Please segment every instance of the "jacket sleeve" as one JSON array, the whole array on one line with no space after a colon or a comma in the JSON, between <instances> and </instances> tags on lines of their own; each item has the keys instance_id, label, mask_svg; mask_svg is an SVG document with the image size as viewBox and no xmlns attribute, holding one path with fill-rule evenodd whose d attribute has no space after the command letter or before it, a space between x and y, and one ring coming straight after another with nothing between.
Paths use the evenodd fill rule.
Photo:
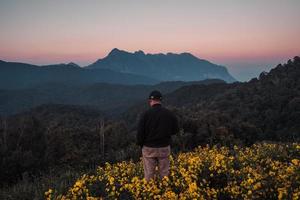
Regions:
<instances>
[{"instance_id":1,"label":"jacket sleeve","mask_svg":"<svg viewBox=\"0 0 300 200\"><path fill-rule=\"evenodd\" d=\"M143 113L139 120L137 133L136 140L137 145L141 146L142 147L144 142L145 136L145 113Z\"/></svg>"},{"instance_id":2,"label":"jacket sleeve","mask_svg":"<svg viewBox=\"0 0 300 200\"><path fill-rule=\"evenodd\" d=\"M178 120L176 116L177 115L173 115L174 119L174 122L172 135L174 135L178 133L179 131L179 127Z\"/></svg>"}]
</instances>

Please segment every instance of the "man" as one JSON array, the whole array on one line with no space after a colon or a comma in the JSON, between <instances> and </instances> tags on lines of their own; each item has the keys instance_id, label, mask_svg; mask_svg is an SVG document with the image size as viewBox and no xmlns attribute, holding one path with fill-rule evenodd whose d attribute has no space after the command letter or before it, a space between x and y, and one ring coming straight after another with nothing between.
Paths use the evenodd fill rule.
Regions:
<instances>
[{"instance_id":1,"label":"man","mask_svg":"<svg viewBox=\"0 0 300 200\"><path fill-rule=\"evenodd\" d=\"M148 181L155 177L155 169L157 165L158 167L160 178L163 178L164 176L168 176L169 172L170 163L169 159L170 151L171 135L176 134L179 130L178 125L178 121L176 117L172 112L165 108L161 106L162 99L162 95L159 91L155 90L150 93L149 98L149 105L152 107L144 113L142 115L139 122L137 136L137 144L142 147L142 153L144 173L145 179Z\"/></svg>"}]
</instances>

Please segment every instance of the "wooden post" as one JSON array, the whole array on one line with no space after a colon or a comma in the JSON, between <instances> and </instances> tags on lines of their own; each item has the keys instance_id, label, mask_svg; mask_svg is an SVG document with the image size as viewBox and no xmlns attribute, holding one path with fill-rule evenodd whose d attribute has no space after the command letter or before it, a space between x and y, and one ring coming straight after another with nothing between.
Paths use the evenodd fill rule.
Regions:
<instances>
[{"instance_id":1,"label":"wooden post","mask_svg":"<svg viewBox=\"0 0 300 200\"><path fill-rule=\"evenodd\" d=\"M105 160L105 133L104 135L105 131L104 132L105 125L104 120L101 120L98 125L99 137L99 152L101 156L103 161Z\"/></svg>"}]
</instances>

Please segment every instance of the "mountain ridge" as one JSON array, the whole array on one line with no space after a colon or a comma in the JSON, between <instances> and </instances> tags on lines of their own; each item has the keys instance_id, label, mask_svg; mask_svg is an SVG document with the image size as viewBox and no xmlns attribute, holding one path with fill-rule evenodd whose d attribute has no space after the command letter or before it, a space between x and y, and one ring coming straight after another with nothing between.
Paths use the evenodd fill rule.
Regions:
<instances>
[{"instance_id":1,"label":"mountain ridge","mask_svg":"<svg viewBox=\"0 0 300 200\"><path fill-rule=\"evenodd\" d=\"M228 71L226 67L219 65L214 64L206 60L198 58L190 53L185 52L180 54L172 53L145 54L141 49L132 53L116 48L114 48L106 57L99 59L95 62L85 67L93 69L98 68L102 69L105 68L111 69L115 71L124 72L141 75L146 75L153 78L164 81L174 81L178 80L187 81L203 80L206 79L215 78L224 80L228 82L234 82L237 80L231 76Z\"/></svg>"}]
</instances>

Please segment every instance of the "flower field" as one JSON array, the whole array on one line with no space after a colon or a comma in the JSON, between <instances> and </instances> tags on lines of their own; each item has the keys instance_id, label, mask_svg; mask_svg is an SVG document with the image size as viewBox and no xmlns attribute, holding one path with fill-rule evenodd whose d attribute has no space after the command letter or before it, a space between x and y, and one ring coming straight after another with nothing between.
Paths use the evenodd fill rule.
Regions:
<instances>
[{"instance_id":1,"label":"flower field","mask_svg":"<svg viewBox=\"0 0 300 200\"><path fill-rule=\"evenodd\" d=\"M143 178L142 162L134 163L130 161L113 164L106 163L104 167L99 167L93 175L82 175L67 192L66 194L58 194L54 189L50 189L45 193L46 199L145 199L295 199L300 199L300 145L295 143L291 144L281 144L259 143L249 147L239 147L235 146L231 148L225 147L198 147L192 152L180 154L171 158L171 164L170 175L162 180L157 179L146 182Z\"/></svg>"}]
</instances>

